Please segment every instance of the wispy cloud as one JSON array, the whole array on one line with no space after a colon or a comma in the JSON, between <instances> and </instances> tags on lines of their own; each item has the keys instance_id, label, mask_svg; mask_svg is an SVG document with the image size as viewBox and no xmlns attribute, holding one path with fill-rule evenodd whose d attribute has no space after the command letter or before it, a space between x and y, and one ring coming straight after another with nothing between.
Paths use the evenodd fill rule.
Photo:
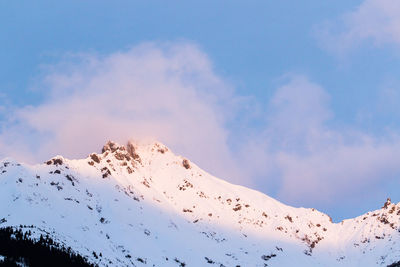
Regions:
<instances>
[{"instance_id":1,"label":"wispy cloud","mask_svg":"<svg viewBox=\"0 0 400 267\"><path fill-rule=\"evenodd\" d=\"M19 109L12 113L12 121L3 126L1 154L9 156L24 157L24 160L33 161L44 160L56 154L62 154L68 157L82 157L93 151L98 151L103 143L109 139L124 142L132 137L138 139L156 139L165 143L181 153L195 160L201 159L203 167L222 176L235 176L235 169L227 144L227 131L224 126L226 119L234 109L234 104L239 98L235 97L229 85L214 73L212 64L206 55L193 44L185 43L161 44L145 43L126 51L117 52L106 56L83 54L70 56L68 60L47 68L47 73L43 79L36 87L47 92L47 96L42 104ZM225 164L231 168L222 168Z\"/></svg>"},{"instance_id":2,"label":"wispy cloud","mask_svg":"<svg viewBox=\"0 0 400 267\"><path fill-rule=\"evenodd\" d=\"M279 185L276 190L279 198L294 204L301 203L314 206L317 200L321 203L330 204L334 201L356 199L366 190L370 190L379 182L382 186L387 181L400 174L400 136L396 133L390 132L379 138L350 127L336 126L332 123L333 113L329 106L329 96L323 88L303 76L289 76L287 81L278 89L269 104L268 120L263 133L250 141L247 147L256 158L257 175L264 174L266 184L274 184L279 176Z\"/></svg>"},{"instance_id":3,"label":"wispy cloud","mask_svg":"<svg viewBox=\"0 0 400 267\"><path fill-rule=\"evenodd\" d=\"M400 46L400 2L396 0L366 0L352 11L351 11L334 20L328 21L318 27L317 32L319 39L324 47L336 53L343 54L365 42L369 42L376 46L388 45Z\"/></svg>"},{"instance_id":4,"label":"wispy cloud","mask_svg":"<svg viewBox=\"0 0 400 267\"><path fill-rule=\"evenodd\" d=\"M85 156L93 151L98 151L103 143L109 139L124 142L129 139L157 139L196 162L203 168L220 177L247 185L256 184L268 189L272 184L276 190L272 194L293 204L314 206L316 202L325 203L342 196L343 201L356 198L379 183L400 174L400 136L392 131L378 138L348 126L335 126L331 123L334 113L330 107L330 97L324 88L302 75L286 75L282 82L268 103L249 102L236 94L233 87L215 72L211 61L196 45L185 43L155 44L148 43L105 56L82 54L49 68L43 78L36 86L48 94L40 105L8 110L8 119L2 122L0 138L0 156L11 156L28 161L42 161L57 154L75 158ZM258 131L246 124L233 128L228 125L237 118L246 116L244 106L248 108L249 104L264 105L266 111L259 120Z\"/></svg>"}]
</instances>

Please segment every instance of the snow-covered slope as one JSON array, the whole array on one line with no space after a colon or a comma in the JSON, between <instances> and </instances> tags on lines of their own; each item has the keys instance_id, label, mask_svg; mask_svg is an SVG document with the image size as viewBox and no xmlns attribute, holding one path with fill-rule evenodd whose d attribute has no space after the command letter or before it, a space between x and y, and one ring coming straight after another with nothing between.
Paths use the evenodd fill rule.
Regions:
<instances>
[{"instance_id":1,"label":"snow-covered slope","mask_svg":"<svg viewBox=\"0 0 400 267\"><path fill-rule=\"evenodd\" d=\"M87 159L71 160L58 156L43 164L33 166L19 163L11 159L0 161L0 227L12 226L31 231L35 237L46 234L101 266L296 266L386 266L400 260L400 204L385 203L383 208L337 224L333 223L328 216L314 209L294 208L283 204L259 192L225 182L207 173L188 160L174 154L161 143L142 144L128 143L126 147L110 142L105 145L101 154L91 154Z\"/></svg>"}]
</instances>

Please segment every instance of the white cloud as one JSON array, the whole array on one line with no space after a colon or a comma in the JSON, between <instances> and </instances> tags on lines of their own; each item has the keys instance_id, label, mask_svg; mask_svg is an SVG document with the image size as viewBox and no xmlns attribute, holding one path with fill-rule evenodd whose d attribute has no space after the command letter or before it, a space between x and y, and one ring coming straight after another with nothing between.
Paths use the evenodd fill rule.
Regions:
<instances>
[{"instance_id":1,"label":"white cloud","mask_svg":"<svg viewBox=\"0 0 400 267\"><path fill-rule=\"evenodd\" d=\"M380 138L369 135L351 128L335 127L329 123L333 115L329 107L329 96L323 88L301 76L291 76L286 83L277 90L270 104L271 111L268 116L268 123L263 134L252 141L251 152L258 157L257 173L264 173L267 183L275 183L276 177L280 177L280 187L277 193L280 199L296 204L311 205L316 202L327 203L341 199L356 198L364 193L364 189L369 189L377 183L382 182L381 187L385 184L384 180L400 174L400 136L390 133ZM265 168L261 162L270 166ZM263 151L257 153L254 148Z\"/></svg>"},{"instance_id":2,"label":"white cloud","mask_svg":"<svg viewBox=\"0 0 400 267\"><path fill-rule=\"evenodd\" d=\"M319 38L323 45L328 49L338 53L343 53L365 42L372 42L373 45L379 46L389 44L400 46L400 2L396 0L365 0L354 10L343 15L339 18L335 20L327 22L319 27L317 31Z\"/></svg>"},{"instance_id":3,"label":"white cloud","mask_svg":"<svg viewBox=\"0 0 400 267\"><path fill-rule=\"evenodd\" d=\"M271 193L284 201L299 205L313 206L316 202L329 203L332 198L343 197L343 201L360 196L365 188L371 188L388 177L400 174L400 137L395 134L377 138L351 128L335 127L329 124L334 115L329 106L330 97L324 89L304 76L288 75L283 85L279 87L267 106L267 110L260 122L263 131L258 132L248 125L235 126L236 132L227 126L236 118L245 116L240 113L251 105L236 94L229 84L216 74L208 57L194 45L185 43L163 44L146 43L128 50L104 56L92 55L80 55L49 68L37 86L48 93L42 104L7 111L9 118L1 124L0 145L1 156L11 156L28 161L43 161L57 154L73 158L85 156L93 151L98 151L107 139L124 142L132 137L136 139L157 139L219 177L246 185L262 184L265 188L279 180L277 190Z\"/></svg>"},{"instance_id":4,"label":"white cloud","mask_svg":"<svg viewBox=\"0 0 400 267\"><path fill-rule=\"evenodd\" d=\"M230 113L234 111L233 104L238 98L234 96L229 85L215 74L211 63L207 56L194 45L186 43L164 44L145 43L126 51L118 52L107 56L85 55L78 55L73 59L51 67L37 87L47 91L46 100L41 105L22 108L12 113L15 122L3 125L3 133L0 138L2 155L21 157L28 161L44 160L57 154L62 154L68 157L82 157L93 151L98 151L107 139L124 142L132 137L136 139L156 139L167 144L176 151L202 164L204 168L218 175L238 177L227 144L227 130L223 127Z\"/></svg>"}]
</instances>

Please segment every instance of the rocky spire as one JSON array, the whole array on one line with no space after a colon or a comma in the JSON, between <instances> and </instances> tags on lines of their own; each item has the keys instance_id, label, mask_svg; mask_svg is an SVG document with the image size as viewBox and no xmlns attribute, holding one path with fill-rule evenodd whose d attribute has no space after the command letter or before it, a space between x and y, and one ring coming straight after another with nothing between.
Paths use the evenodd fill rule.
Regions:
<instances>
[{"instance_id":1,"label":"rocky spire","mask_svg":"<svg viewBox=\"0 0 400 267\"><path fill-rule=\"evenodd\" d=\"M387 209L388 207L391 203L391 199L389 198L388 197L386 202L385 202L383 207L381 208Z\"/></svg>"}]
</instances>

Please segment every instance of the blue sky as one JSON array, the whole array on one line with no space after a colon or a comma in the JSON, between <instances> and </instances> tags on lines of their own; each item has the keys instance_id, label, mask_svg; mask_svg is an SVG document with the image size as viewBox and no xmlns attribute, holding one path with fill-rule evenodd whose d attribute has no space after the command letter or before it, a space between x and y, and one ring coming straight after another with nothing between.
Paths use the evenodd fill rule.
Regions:
<instances>
[{"instance_id":1,"label":"blue sky","mask_svg":"<svg viewBox=\"0 0 400 267\"><path fill-rule=\"evenodd\" d=\"M44 112L67 114L65 110L55 109L53 103L72 108L81 105L74 100L78 95L95 104L103 99L99 92L107 93L109 89L93 89L87 82L97 83L106 64L117 64L105 72L105 76L122 75L125 83L136 84L141 88L133 90L129 96L136 98L144 97L143 89L168 99L168 94L148 80L134 80L121 69L125 61L117 57L118 52L129 61L128 68L139 68L138 61L145 65L154 59L153 54L159 54L155 61L165 64L168 72L177 61L182 74L174 76L179 82L168 84L175 88L196 88L190 107L175 98L162 109L171 114L183 106L194 113L188 112L197 122L216 136L196 135L195 126L182 125L187 120L176 115L163 118L176 129L191 128L185 136L194 136L180 143L170 136L151 132L157 128L136 119L124 118L123 123L132 123L133 128L119 127L120 131L134 132L139 128L148 130L130 137L139 138L150 135L162 140L178 153L186 155L201 166L220 177L260 190L286 203L297 206L315 207L331 215L335 220L358 215L368 210L379 208L387 196L400 202L398 177L400 173L399 155L400 89L399 33L400 19L399 4L392 0L338 1L283 1L200 1L145 1L37 1L0 1L0 114L1 128L0 147L5 157L10 143L25 144L26 153L41 159L55 153L77 156L59 143L74 139L54 131ZM142 114L151 121L158 122L158 113L128 109L132 117ZM211 148L200 153L198 144L215 144L222 144L216 152ZM99 136L93 144L77 154L88 154L106 136ZM60 77L83 90L78 92L60 83ZM111 110L103 116L118 121L119 117L111 117L123 110ZM148 65L148 72L166 78L152 65ZM315 185L295 193L297 187L308 183ZM37 144L59 148L40 151ZM110 79L103 82L113 88L119 86ZM76 72L82 81L72 81L71 74ZM65 103L55 96L61 91L65 95ZM215 117L215 121L203 120L206 115ZM125 133L114 137L119 140L129 135ZM211 162L206 154L216 155ZM71 123L71 128L77 129L81 126ZM171 88L170 94L181 92ZM93 66L86 63L94 59ZM315 166L316 171L307 172Z\"/></svg>"}]
</instances>

